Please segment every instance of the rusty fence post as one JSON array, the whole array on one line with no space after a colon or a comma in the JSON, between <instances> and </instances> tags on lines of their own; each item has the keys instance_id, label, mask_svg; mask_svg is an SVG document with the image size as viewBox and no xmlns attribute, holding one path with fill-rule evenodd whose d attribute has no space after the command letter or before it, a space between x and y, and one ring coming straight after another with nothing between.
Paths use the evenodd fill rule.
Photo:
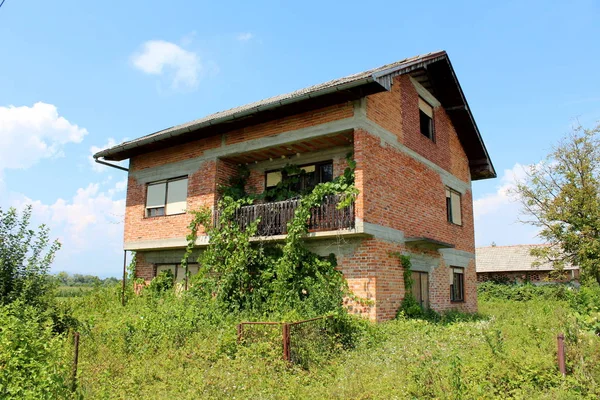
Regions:
<instances>
[{"instance_id":1,"label":"rusty fence post","mask_svg":"<svg viewBox=\"0 0 600 400\"><path fill-rule=\"evenodd\" d=\"M558 364L559 370L562 375L562 376L566 376L565 357L564 335L565 334L561 333L557 335L557 352Z\"/></svg>"},{"instance_id":2,"label":"rusty fence post","mask_svg":"<svg viewBox=\"0 0 600 400\"><path fill-rule=\"evenodd\" d=\"M74 393L77 387L77 372L78 364L79 344L79 340L80 336L79 332L75 332L74 335L74 355L72 373L72 377L71 375L72 381L71 380L72 385L71 388Z\"/></svg>"},{"instance_id":3,"label":"rusty fence post","mask_svg":"<svg viewBox=\"0 0 600 400\"><path fill-rule=\"evenodd\" d=\"M243 324L241 323L240 322L237 326L237 343L240 344L242 340L243 330Z\"/></svg>"},{"instance_id":4,"label":"rusty fence post","mask_svg":"<svg viewBox=\"0 0 600 400\"><path fill-rule=\"evenodd\" d=\"M122 289L122 296L121 303L122 301L122 306L125 306L125 292L126 288L127 272L126 256L127 252L128 251L124 250L123 267Z\"/></svg>"},{"instance_id":5,"label":"rusty fence post","mask_svg":"<svg viewBox=\"0 0 600 400\"><path fill-rule=\"evenodd\" d=\"M290 361L290 327L288 323L284 323L282 326L282 330L283 350L283 359L288 362Z\"/></svg>"}]
</instances>

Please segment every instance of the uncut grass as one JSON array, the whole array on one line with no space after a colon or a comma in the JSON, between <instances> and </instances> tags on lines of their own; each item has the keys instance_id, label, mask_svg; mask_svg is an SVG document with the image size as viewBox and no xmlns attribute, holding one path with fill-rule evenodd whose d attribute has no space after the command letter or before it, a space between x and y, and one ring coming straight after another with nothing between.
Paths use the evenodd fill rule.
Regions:
<instances>
[{"instance_id":1,"label":"uncut grass","mask_svg":"<svg viewBox=\"0 0 600 400\"><path fill-rule=\"evenodd\" d=\"M286 365L281 359L281 338L276 330L261 332L260 339L237 346L235 326L242 316L216 316L191 297L167 297L162 299L132 298L125 308L121 307L114 290L99 290L85 297L72 299L76 315L82 321L80 357L80 392L86 398L190 398L322 399L496 398L598 398L600 375L600 339L579 330L568 306L559 301L535 300L525 302L499 301L479 302L481 317L450 323L435 323L419 320L397 320L371 327L354 349L334 351L306 368ZM565 380L558 375L556 364L556 336L558 332L566 332L569 375Z\"/></svg>"}]
</instances>

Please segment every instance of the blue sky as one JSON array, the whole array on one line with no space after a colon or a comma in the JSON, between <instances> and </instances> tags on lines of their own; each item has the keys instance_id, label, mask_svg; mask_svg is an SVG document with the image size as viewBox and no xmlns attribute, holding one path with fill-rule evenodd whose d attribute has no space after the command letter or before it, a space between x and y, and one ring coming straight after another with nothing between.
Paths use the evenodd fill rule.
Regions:
<instances>
[{"instance_id":1,"label":"blue sky","mask_svg":"<svg viewBox=\"0 0 600 400\"><path fill-rule=\"evenodd\" d=\"M537 162L576 121L590 128L600 120L600 55L597 42L600 37L600 6L596 1L412 2L312 2L254 1L250 2L150 1L105 2L6 0L0 12L0 207L34 205L36 223L47 223L64 244L53 270L118 276L122 263L122 219L125 193L124 172L94 166L90 161L91 152L126 138L130 139L218 111L441 48L449 54L499 175L498 179L474 182L477 245L527 243L537 241L534 229L517 223L518 206L505 194L522 166Z\"/></svg>"}]
</instances>

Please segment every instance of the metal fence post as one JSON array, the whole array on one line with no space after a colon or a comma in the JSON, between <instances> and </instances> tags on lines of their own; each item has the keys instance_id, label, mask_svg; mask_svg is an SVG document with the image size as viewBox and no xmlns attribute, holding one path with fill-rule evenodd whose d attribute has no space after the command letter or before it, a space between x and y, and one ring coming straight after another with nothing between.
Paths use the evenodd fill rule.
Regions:
<instances>
[{"instance_id":1,"label":"metal fence post","mask_svg":"<svg viewBox=\"0 0 600 400\"><path fill-rule=\"evenodd\" d=\"M290 329L289 324L285 323L284 323L282 327L283 352L283 359L288 362L290 361Z\"/></svg>"},{"instance_id":2,"label":"metal fence post","mask_svg":"<svg viewBox=\"0 0 600 400\"><path fill-rule=\"evenodd\" d=\"M242 340L243 330L243 324L241 323L237 325L237 343L240 344Z\"/></svg>"},{"instance_id":3,"label":"metal fence post","mask_svg":"<svg viewBox=\"0 0 600 400\"><path fill-rule=\"evenodd\" d=\"M557 335L557 351L558 365L560 373L564 376L566 376L565 357L564 335L565 334L561 333Z\"/></svg>"},{"instance_id":4,"label":"metal fence post","mask_svg":"<svg viewBox=\"0 0 600 400\"><path fill-rule=\"evenodd\" d=\"M75 332L74 335L74 355L72 373L71 379L72 378L71 384L72 382L72 386L71 388L73 392L76 390L77 386L77 373L78 363L79 343L79 339L80 335L79 332Z\"/></svg>"}]
</instances>

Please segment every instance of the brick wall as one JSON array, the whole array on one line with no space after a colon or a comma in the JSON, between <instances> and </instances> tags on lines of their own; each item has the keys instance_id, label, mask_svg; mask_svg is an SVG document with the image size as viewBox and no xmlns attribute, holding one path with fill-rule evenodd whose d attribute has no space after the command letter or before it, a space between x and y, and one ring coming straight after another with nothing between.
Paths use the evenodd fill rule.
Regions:
<instances>
[{"instance_id":1,"label":"brick wall","mask_svg":"<svg viewBox=\"0 0 600 400\"><path fill-rule=\"evenodd\" d=\"M124 240L128 242L147 240L177 238L185 238L188 232L187 228L193 217L189 214L182 214L153 217L145 217L146 185L138 183L131 175L128 181L128 187L126 203ZM199 170L188 177L188 193L187 206L188 210L195 210L204 206L211 207L215 204L216 178L216 167L217 161L205 161L200 165Z\"/></svg>"},{"instance_id":2,"label":"brick wall","mask_svg":"<svg viewBox=\"0 0 600 400\"><path fill-rule=\"evenodd\" d=\"M358 220L405 232L406 237L425 237L453 244L457 250L474 253L472 195L469 189L462 197L462 226L453 225L446 220L445 186L439 172L383 141L365 129L355 129L354 134L354 153L357 166L355 177L360 192L355 205ZM409 77L397 77L391 91L369 96L365 100L367 118L396 135L400 143L436 164L466 183L470 183L468 161L449 118L441 107L434 109L435 142L427 138L419 132L418 94ZM353 311L379 321L394 317L404 295L403 275L398 259L389 255L391 250L417 254L422 251L375 238L363 238L352 253L338 257L339 267L347 278L350 288L356 296L369 300L372 304L347 299L347 305ZM307 127L352 116L355 109L351 102L237 130L221 135L135 157L131 161L131 172L200 156L210 149ZM185 214L165 217L144 218L146 187L130 176L128 188L125 233L125 242L153 239L184 238L191 216ZM430 301L433 308L440 311L456 308L466 311L476 311L476 277L474 260L465 270L465 301L461 303L450 303L449 267L437 251L430 251L429 255L437 260L439 265L430 274ZM216 191L218 185L227 183L228 178L235 174L236 166L223 160L202 161L198 170L190 176L188 191L188 209L214 205L217 198ZM264 189L264 168L258 169L251 167L248 191L258 193ZM145 262L143 253L138 253L138 276L149 280L154 268ZM339 176L347 165L342 156L334 158L334 174Z\"/></svg>"}]
</instances>

